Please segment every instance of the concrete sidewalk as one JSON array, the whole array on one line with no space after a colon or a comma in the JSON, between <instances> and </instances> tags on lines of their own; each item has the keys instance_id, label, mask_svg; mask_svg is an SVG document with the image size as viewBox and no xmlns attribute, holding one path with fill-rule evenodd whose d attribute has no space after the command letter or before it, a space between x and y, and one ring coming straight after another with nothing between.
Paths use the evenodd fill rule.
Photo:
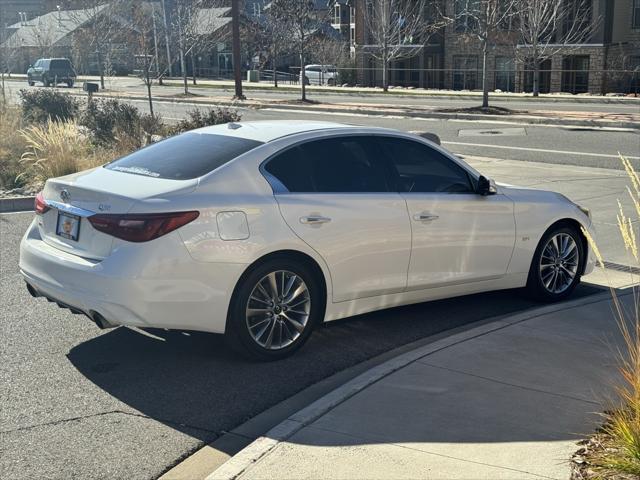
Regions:
<instances>
[{"instance_id":1,"label":"concrete sidewalk","mask_svg":"<svg viewBox=\"0 0 640 480\"><path fill-rule=\"evenodd\" d=\"M377 367L355 379L297 413L240 452L210 475L208 479L361 479L487 479L570 478L569 458L577 448L575 442L598 426L600 412L612 393L612 386L618 379L615 349L624 346L612 310L611 295L607 292L558 305L552 305L490 323L422 347ZM629 290L618 290L621 301L630 307L634 299Z\"/></svg>"}]
</instances>

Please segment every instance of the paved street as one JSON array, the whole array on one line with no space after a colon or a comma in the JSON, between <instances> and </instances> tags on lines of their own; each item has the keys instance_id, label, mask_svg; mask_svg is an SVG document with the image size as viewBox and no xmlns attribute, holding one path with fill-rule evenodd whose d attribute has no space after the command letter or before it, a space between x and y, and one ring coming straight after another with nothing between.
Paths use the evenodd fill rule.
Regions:
<instances>
[{"instance_id":1,"label":"paved street","mask_svg":"<svg viewBox=\"0 0 640 480\"><path fill-rule=\"evenodd\" d=\"M4 386L0 394L0 478L71 478L154 478L196 449L257 414L326 377L410 342L496 316L525 310L535 305L512 290L395 309L336 322L317 331L302 352L284 361L267 364L250 363L228 352L220 336L204 334L123 329L101 331L86 319L29 296L17 272L18 242L33 215L29 213L0 215L0 339L0 380ZM476 168L499 181L559 191L593 210L601 250L609 261L629 265L629 259L618 237L615 217L618 197L627 207L624 173L619 170L590 168L596 166L618 167L617 150L637 158L640 154L638 133L627 131L609 131L455 121L426 121L403 118L316 115L312 118L392 127L407 130L429 130L441 136L444 146L465 157ZM244 119L309 118L309 113L243 109ZM169 120L181 117L190 106L157 102L158 111ZM593 287L583 286L578 295L594 293Z\"/></svg>"},{"instance_id":2,"label":"paved street","mask_svg":"<svg viewBox=\"0 0 640 480\"><path fill-rule=\"evenodd\" d=\"M346 102L358 102L364 104L404 105L411 106L417 104L441 108L464 108L478 105L478 99L464 99L454 100L422 95L416 92L405 91L401 94L368 93L364 94L347 90L343 93L336 93L334 89L328 92L318 89L310 88L308 92L309 98L329 103ZM591 112L591 111L620 113L637 112L640 108L639 103L631 103L622 99L608 98L609 103L579 103L568 100L555 99L551 101L527 99L523 100L513 99L501 99L497 95L492 105L518 110L550 110L565 111L569 110ZM261 88L265 84L245 84L246 96L251 99L296 100L300 95L296 87L283 83L280 90ZM124 91L146 93L141 80L135 77L117 77L108 79L105 86L112 91ZM227 100L233 96L233 88L209 87L201 79L195 88L189 79L189 90L197 95L218 97ZM184 90L179 79L171 79L169 85L159 86L154 84L153 91L155 95L168 95L182 94ZM29 88L24 80L7 80L6 85L14 93L23 88ZM80 90L82 85L79 81L74 90Z\"/></svg>"}]
</instances>

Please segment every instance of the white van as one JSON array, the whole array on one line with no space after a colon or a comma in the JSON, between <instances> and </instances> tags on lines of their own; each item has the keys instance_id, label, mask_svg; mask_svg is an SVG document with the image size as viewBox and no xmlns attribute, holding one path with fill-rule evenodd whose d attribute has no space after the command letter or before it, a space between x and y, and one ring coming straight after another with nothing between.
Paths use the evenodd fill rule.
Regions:
<instances>
[{"instance_id":1,"label":"white van","mask_svg":"<svg viewBox=\"0 0 640 480\"><path fill-rule=\"evenodd\" d=\"M337 81L338 74L336 66L331 65L306 65L304 72L305 72L304 79L306 85L320 85L335 86Z\"/></svg>"}]
</instances>

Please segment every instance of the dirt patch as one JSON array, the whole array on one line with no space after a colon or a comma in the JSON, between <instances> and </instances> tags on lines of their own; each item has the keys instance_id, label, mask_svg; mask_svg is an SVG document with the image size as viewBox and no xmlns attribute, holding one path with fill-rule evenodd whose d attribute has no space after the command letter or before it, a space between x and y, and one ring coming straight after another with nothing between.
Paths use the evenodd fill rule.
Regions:
<instances>
[{"instance_id":1,"label":"dirt patch","mask_svg":"<svg viewBox=\"0 0 640 480\"><path fill-rule=\"evenodd\" d=\"M522 111L501 107L494 107L490 106L485 108L486 107L477 106L479 107L456 108L446 109L437 109L436 112L447 113L460 113L475 114L498 115L508 115L528 113L526 111Z\"/></svg>"}]
</instances>

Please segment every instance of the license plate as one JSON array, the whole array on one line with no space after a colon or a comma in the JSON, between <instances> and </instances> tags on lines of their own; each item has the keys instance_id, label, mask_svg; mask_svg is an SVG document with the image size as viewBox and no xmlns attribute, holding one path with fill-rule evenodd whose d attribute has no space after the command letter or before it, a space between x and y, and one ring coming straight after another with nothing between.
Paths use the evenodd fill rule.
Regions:
<instances>
[{"instance_id":1,"label":"license plate","mask_svg":"<svg viewBox=\"0 0 640 480\"><path fill-rule=\"evenodd\" d=\"M64 212L59 212L58 217L56 231L57 235L70 240L77 241L79 236L80 218L79 216L74 215Z\"/></svg>"}]
</instances>

